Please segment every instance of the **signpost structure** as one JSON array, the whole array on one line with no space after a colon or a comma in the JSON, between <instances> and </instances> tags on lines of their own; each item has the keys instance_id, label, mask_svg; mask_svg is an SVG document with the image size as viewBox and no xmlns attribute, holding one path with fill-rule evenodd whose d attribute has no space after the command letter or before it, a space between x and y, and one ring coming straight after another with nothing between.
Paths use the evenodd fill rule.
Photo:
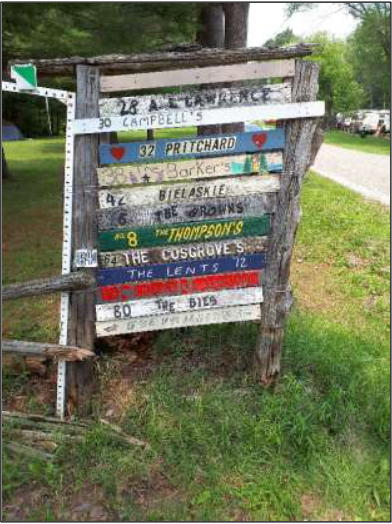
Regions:
<instances>
[{"instance_id":1,"label":"signpost structure","mask_svg":"<svg viewBox=\"0 0 392 524\"><path fill-rule=\"evenodd\" d=\"M160 53L144 55L32 61L39 71L68 74L76 67L77 85L75 117L69 112L70 137L66 147L73 151L74 169L72 203L72 211L66 219L72 221L72 248L67 240L66 250L74 255L72 271L82 271L96 279L97 289L70 291L67 343L93 350L96 337L197 325L253 320L260 324L255 363L258 380L267 387L279 374L284 324L291 305L289 278L292 249L299 218L299 197L302 181L310 162L312 142L318 119L324 112L324 103L316 100L318 85L318 65L294 58L311 54L311 48L301 45L283 50L252 49L195 51L191 60L187 53ZM261 119L279 121L276 129L245 133L110 144L109 132L230 123ZM58 407L58 413L75 408L81 413L87 410L93 384L93 369L91 361L67 365L66 393ZM259 81L257 85L203 90L187 88L179 94L104 98L103 93L229 82L235 81ZM279 84L265 84L267 78L281 79Z\"/></svg>"}]
</instances>

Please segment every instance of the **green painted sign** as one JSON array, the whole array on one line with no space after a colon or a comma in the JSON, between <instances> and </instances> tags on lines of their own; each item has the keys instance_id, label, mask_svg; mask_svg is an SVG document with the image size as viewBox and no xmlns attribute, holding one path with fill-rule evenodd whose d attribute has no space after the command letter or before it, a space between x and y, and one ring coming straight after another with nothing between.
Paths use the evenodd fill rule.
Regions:
<instances>
[{"instance_id":1,"label":"green painted sign","mask_svg":"<svg viewBox=\"0 0 392 524\"><path fill-rule=\"evenodd\" d=\"M196 222L190 222L164 226L158 226L130 229L121 229L103 232L99 233L99 246L101 251L109 251L121 249L170 245L210 241L249 236L259 236L268 234L270 227L270 216L266 214L261 217L253 217L237 219L216 220L194 223Z\"/></svg>"},{"instance_id":2,"label":"green painted sign","mask_svg":"<svg viewBox=\"0 0 392 524\"><path fill-rule=\"evenodd\" d=\"M35 90L37 87L37 76L36 67L31 64L23 64L11 66L11 76L16 82L17 87L21 90Z\"/></svg>"}]
</instances>

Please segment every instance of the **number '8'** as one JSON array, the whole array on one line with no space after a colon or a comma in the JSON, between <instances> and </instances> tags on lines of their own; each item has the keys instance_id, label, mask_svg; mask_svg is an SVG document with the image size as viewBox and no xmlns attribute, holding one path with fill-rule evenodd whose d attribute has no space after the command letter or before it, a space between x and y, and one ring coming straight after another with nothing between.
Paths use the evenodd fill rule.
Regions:
<instances>
[{"instance_id":1,"label":"number '8'","mask_svg":"<svg viewBox=\"0 0 392 524\"><path fill-rule=\"evenodd\" d=\"M127 235L128 243L129 247L137 247L138 242L137 241L137 235L135 232L131 231L127 233Z\"/></svg>"}]
</instances>

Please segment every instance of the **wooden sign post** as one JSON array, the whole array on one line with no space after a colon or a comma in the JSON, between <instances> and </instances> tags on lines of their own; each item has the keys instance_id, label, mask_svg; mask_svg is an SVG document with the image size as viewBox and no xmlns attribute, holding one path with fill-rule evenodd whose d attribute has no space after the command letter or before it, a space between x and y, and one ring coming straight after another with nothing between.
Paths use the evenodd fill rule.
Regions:
<instances>
[{"instance_id":1,"label":"wooden sign post","mask_svg":"<svg viewBox=\"0 0 392 524\"><path fill-rule=\"evenodd\" d=\"M286 142L284 154L285 176L281 178L277 199L276 211L272 219L269 254L269 262L262 276L264 300L261 310L261 317L259 337L256 350L256 377L265 386L271 384L280 373L280 364L285 322L292 305L292 295L289 281L291 257L297 228L300 216L300 204L299 199L302 182L310 163L312 140L316 129L317 119L310 118L283 122L286 130ZM293 83L292 100L305 102L315 100L318 90L318 78L319 68L316 63L308 61L297 61Z\"/></svg>"},{"instance_id":2,"label":"wooden sign post","mask_svg":"<svg viewBox=\"0 0 392 524\"><path fill-rule=\"evenodd\" d=\"M73 252L83 249L94 250L97 246L96 217L96 197L99 135L75 136L74 172L74 187L72 221L72 248ZM70 292L70 312L68 334L68 341L70 345L82 347L93 350L95 339L95 291L87 290L83 292ZM93 364L90 360L85 362L67 364L66 391L68 414L76 409L81 414L89 412L94 383ZM97 116L99 111L99 70L94 67L79 64L76 69L77 79L76 108L76 118L85 118ZM94 269L83 269L88 273L94 274Z\"/></svg>"},{"instance_id":3,"label":"wooden sign post","mask_svg":"<svg viewBox=\"0 0 392 524\"><path fill-rule=\"evenodd\" d=\"M324 114L324 103L316 100L318 85L318 65L309 61L299 61L294 58L311 54L311 48L301 46L277 50L204 50L193 53L161 53L114 58L104 57L31 61L39 71L52 66L56 72L71 72L76 65L77 81L76 120L68 122L75 136L72 226L73 270L84 272L96 281L96 289L70 291L70 312L67 344L93 350L96 337L228 322L258 321L260 325L255 362L256 379L266 387L279 376L284 326L292 301L289 280L291 256L300 213L299 199L302 182L310 161L312 141L318 118ZM175 137L166 139L110 144L109 132L226 124L264 119L278 121L276 129L195 137ZM67 411L88 412L94 382L92 363L68 363L66 377ZM99 99L102 93L150 89L188 85L182 93ZM213 88L213 83L252 80L252 86ZM210 85L209 90L191 90L189 85ZM256 83L265 78L281 79L276 83ZM99 70L116 74L100 76Z\"/></svg>"}]
</instances>

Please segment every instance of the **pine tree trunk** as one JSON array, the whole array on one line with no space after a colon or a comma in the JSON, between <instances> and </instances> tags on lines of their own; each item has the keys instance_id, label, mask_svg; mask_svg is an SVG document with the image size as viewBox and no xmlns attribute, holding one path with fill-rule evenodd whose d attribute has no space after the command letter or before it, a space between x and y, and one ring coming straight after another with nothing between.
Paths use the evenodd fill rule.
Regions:
<instances>
[{"instance_id":1,"label":"pine tree trunk","mask_svg":"<svg viewBox=\"0 0 392 524\"><path fill-rule=\"evenodd\" d=\"M197 35L197 42L204 47L217 48L224 48L224 13L222 4L217 3L207 3L201 8L200 19L201 27ZM197 132L198 135L202 135L217 134L221 132L222 127L219 125L210 125L208 126L199 126ZM206 85L200 85L201 90L212 86Z\"/></svg>"},{"instance_id":2,"label":"pine tree trunk","mask_svg":"<svg viewBox=\"0 0 392 524\"><path fill-rule=\"evenodd\" d=\"M229 49L244 48L247 44L248 14L249 8L249 2L230 2L224 4L225 20L225 41L224 48ZM244 131L244 123L231 123L222 125L222 133L235 133Z\"/></svg>"}]
</instances>

